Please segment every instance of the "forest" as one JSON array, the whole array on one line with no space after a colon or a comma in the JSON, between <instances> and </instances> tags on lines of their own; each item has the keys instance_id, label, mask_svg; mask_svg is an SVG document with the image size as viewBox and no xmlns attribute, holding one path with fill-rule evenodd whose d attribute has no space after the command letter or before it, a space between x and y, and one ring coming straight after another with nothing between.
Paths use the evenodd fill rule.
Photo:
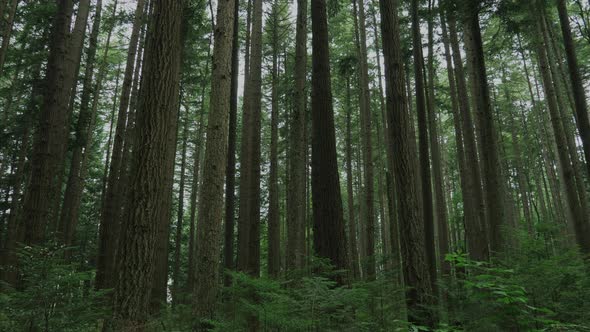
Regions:
<instances>
[{"instance_id":1,"label":"forest","mask_svg":"<svg viewBox=\"0 0 590 332\"><path fill-rule=\"evenodd\" d=\"M590 127L588 100L590 93L590 0L0 0L0 332L124 332L241 331L258 332L389 331L473 332L590 331Z\"/></svg>"}]
</instances>

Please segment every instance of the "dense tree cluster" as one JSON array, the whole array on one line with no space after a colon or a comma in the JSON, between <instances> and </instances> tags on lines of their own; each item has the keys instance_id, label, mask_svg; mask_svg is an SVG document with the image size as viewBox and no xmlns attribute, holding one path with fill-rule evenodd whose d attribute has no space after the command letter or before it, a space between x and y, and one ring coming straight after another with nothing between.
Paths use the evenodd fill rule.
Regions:
<instances>
[{"instance_id":1,"label":"dense tree cluster","mask_svg":"<svg viewBox=\"0 0 590 332\"><path fill-rule=\"evenodd\" d=\"M590 126L587 97L590 93L590 2L583 0L241 0L0 0L0 331L8 331L482 331L590 331L590 227Z\"/></svg>"}]
</instances>

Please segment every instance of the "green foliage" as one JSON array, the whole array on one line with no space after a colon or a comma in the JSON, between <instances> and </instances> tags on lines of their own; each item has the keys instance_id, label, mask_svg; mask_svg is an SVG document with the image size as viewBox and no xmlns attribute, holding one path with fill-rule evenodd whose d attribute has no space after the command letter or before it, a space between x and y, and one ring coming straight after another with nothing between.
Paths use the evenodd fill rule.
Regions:
<instances>
[{"instance_id":1,"label":"green foliage","mask_svg":"<svg viewBox=\"0 0 590 332\"><path fill-rule=\"evenodd\" d=\"M544 262L545 268L537 269L537 273L527 274L523 273L527 266L518 265L514 268L506 268L500 265L493 265L483 262L472 261L462 254L448 254L446 259L453 264L457 272L456 282L452 285L449 291L449 303L452 310L449 314L452 322L468 331L506 331L510 330L539 331L585 331L590 329L574 322L581 320L570 317L563 317L561 305L556 303L544 295L563 280L553 280L552 275L560 277L559 266L554 259L550 258ZM579 291L587 293L589 289L573 286L577 283L571 279L573 287ZM567 270L574 268L577 264L571 262L562 266ZM545 284L545 291L534 286L540 283ZM576 302L581 305L576 299L570 297L566 300ZM588 314L577 311L581 318ZM579 281L584 279L584 275L577 275ZM539 301L539 296L544 297L543 301Z\"/></svg>"},{"instance_id":2,"label":"green foliage","mask_svg":"<svg viewBox=\"0 0 590 332\"><path fill-rule=\"evenodd\" d=\"M4 285L9 291L0 294L0 331L42 330L47 331L96 331L98 322L108 315L105 304L105 292L96 292L91 284L94 272L79 264L73 264L64 260L65 248L25 247L19 250L21 283L18 290L10 289L8 285Z\"/></svg>"}]
</instances>

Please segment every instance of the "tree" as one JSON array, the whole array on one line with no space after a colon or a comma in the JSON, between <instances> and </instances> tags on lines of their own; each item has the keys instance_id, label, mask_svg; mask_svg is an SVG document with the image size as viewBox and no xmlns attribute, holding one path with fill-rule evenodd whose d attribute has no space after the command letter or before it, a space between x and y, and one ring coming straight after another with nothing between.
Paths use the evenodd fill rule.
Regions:
<instances>
[{"instance_id":1,"label":"tree","mask_svg":"<svg viewBox=\"0 0 590 332\"><path fill-rule=\"evenodd\" d=\"M436 281L437 277L436 266L436 253L434 235L434 216L432 188L432 181L430 165L430 154L429 139L424 71L424 59L422 49L422 38L420 30L419 9L419 1L413 0L411 4L412 29L415 87L417 116L419 139L419 153L422 205L424 224L426 257L429 269L431 286L434 294L436 291Z\"/></svg>"},{"instance_id":2,"label":"tree","mask_svg":"<svg viewBox=\"0 0 590 332\"><path fill-rule=\"evenodd\" d=\"M438 245L441 270L444 275L450 274L450 265L445 261L445 257L449 252L449 247L447 217L447 204L444 192L444 187L443 166L440 152L441 148L441 144L439 140L439 133L437 117L437 112L435 96L435 80L436 78L434 46L434 30L435 10L433 0L429 1L428 24L428 60L427 69L428 73L427 104L428 114L429 140L431 151L435 202L436 216L436 221L438 233Z\"/></svg>"},{"instance_id":3,"label":"tree","mask_svg":"<svg viewBox=\"0 0 590 332\"><path fill-rule=\"evenodd\" d=\"M279 49L280 27L281 13L284 9L279 2L275 0L272 5L270 28L272 29L271 36L272 51L271 88L271 131L270 154L269 189L268 239L268 274L273 277L278 277L280 270L280 219L278 171L279 166L278 151L279 130L278 126L279 122L279 94L278 90L279 78Z\"/></svg>"},{"instance_id":4,"label":"tree","mask_svg":"<svg viewBox=\"0 0 590 332\"><path fill-rule=\"evenodd\" d=\"M289 146L291 154L289 168L289 188L287 192L287 228L288 236L287 240L286 261L288 269L303 268L305 247L306 193L306 170L307 166L306 127L306 107L307 101L306 88L307 66L307 18L308 0L297 0L297 7L296 38L294 77L295 86L294 97L294 106L291 116L290 144Z\"/></svg>"},{"instance_id":5,"label":"tree","mask_svg":"<svg viewBox=\"0 0 590 332\"><path fill-rule=\"evenodd\" d=\"M232 65L231 69L232 77L231 86L230 107L228 137L228 153L226 171L225 215L224 238L224 268L230 270L235 269L234 256L235 201L236 144L236 139L238 103L239 67L240 44L239 37L239 1L235 1L234 10L232 53ZM228 286L230 282L230 278L226 276L224 284Z\"/></svg>"},{"instance_id":6,"label":"tree","mask_svg":"<svg viewBox=\"0 0 590 332\"><path fill-rule=\"evenodd\" d=\"M588 234L588 217L587 212L583 209L578 192L571 157L566 148L557 149L567 200L567 205L571 214L577 241L583 253L589 252L590 245L586 234ZM554 83L555 77L552 76L547 51L547 40L542 37L544 33L543 23L537 20L536 25L536 29L540 37L537 41L537 52L542 81L548 110L549 110L554 135L557 146L566 147L567 143L566 133L563 124L562 117L559 110Z\"/></svg>"},{"instance_id":7,"label":"tree","mask_svg":"<svg viewBox=\"0 0 590 332\"><path fill-rule=\"evenodd\" d=\"M357 42L357 52L359 60L360 98L361 126L361 134L364 176L364 196L365 212L364 221L366 228L365 251L367 258L365 272L368 280L375 280L375 242L374 238L375 234L374 188L373 152L372 147L371 98L369 84L367 57L366 34L365 5L363 0L360 1L357 7L357 1L353 1L354 10L355 26Z\"/></svg>"},{"instance_id":8,"label":"tree","mask_svg":"<svg viewBox=\"0 0 590 332\"><path fill-rule=\"evenodd\" d=\"M106 189L101 217L99 236L99 251L97 261L97 272L96 289L106 289L114 287L114 273L116 253L119 240L118 235L120 231L121 206L122 202L120 195L124 188L118 186L121 169L121 162L123 153L124 137L133 78L134 68L139 41L140 30L143 22L145 0L138 0L135 12L122 85L117 115L117 121L112 148Z\"/></svg>"},{"instance_id":9,"label":"tree","mask_svg":"<svg viewBox=\"0 0 590 332\"><path fill-rule=\"evenodd\" d=\"M418 176L414 167L416 163L415 151L411 151L411 126L407 103L400 40L400 31L398 14L399 4L397 0L390 1L380 0L382 41L385 63L388 123L389 136L395 158L393 171L398 193L405 193L397 196L398 209L400 226L400 243L403 268L404 281L408 289L406 293L406 301L408 308L408 319L412 322L429 326L433 324L432 314L423 309L431 302L432 292L424 242L424 230L423 217L420 210L416 182Z\"/></svg>"},{"instance_id":10,"label":"tree","mask_svg":"<svg viewBox=\"0 0 590 332\"><path fill-rule=\"evenodd\" d=\"M57 184L54 180L58 175L64 164L62 149L65 140L68 111L68 103L70 99L70 90L74 72L73 66L67 64L64 60L68 52L67 45L73 5L71 0L59 0L51 36L50 51L47 67L45 91L39 117L39 124L35 134L31 164L31 172L29 184L25 192L22 220L25 225L25 244L41 244L45 238L45 227L52 216L51 205L55 198L50 195L55 194Z\"/></svg>"},{"instance_id":11,"label":"tree","mask_svg":"<svg viewBox=\"0 0 590 332\"><path fill-rule=\"evenodd\" d=\"M72 154L70 170L66 188L64 195L60 221L58 231L61 234L64 244L68 246L72 244L74 232L78 221L82 190L84 186L85 174L87 172L88 154L88 149L93 138L94 127L98 103L98 91L100 91L105 72L104 58L97 79L97 84L93 86L95 62L102 15L102 0L99 0L96 5L93 25L88 48L86 66L80 104L80 110L76 127L74 149ZM110 27L107 37L104 57L107 57L110 47L110 40L112 32L112 27ZM116 11L117 3L115 3L114 10Z\"/></svg>"},{"instance_id":12,"label":"tree","mask_svg":"<svg viewBox=\"0 0 590 332\"><path fill-rule=\"evenodd\" d=\"M242 144L240 160L242 166L240 170L240 207L238 225L238 246L237 265L238 269L253 275L260 275L260 161L261 157L260 144L262 81L262 29L263 13L261 0L254 0L253 6L250 60L244 99L244 114L242 136Z\"/></svg>"},{"instance_id":13,"label":"tree","mask_svg":"<svg viewBox=\"0 0 590 332\"><path fill-rule=\"evenodd\" d=\"M320 257L327 258L336 269L348 269L348 263L340 188L337 162L332 94L331 90L326 0L318 0L312 2L311 10L312 14L312 39L313 55L312 78L312 191L313 217L313 244L315 253ZM347 281L343 275L336 278L339 284L343 284Z\"/></svg>"},{"instance_id":14,"label":"tree","mask_svg":"<svg viewBox=\"0 0 590 332\"><path fill-rule=\"evenodd\" d=\"M133 150L130 183L131 188L127 206L127 219L123 224L120 245L117 255L117 266L118 276L114 296L114 305L112 327L115 331L142 331L146 329L145 324L149 311L154 270L155 246L157 239L157 229L163 207L161 203L169 193L167 177L171 176L172 170L169 166L170 150L174 151L175 145L169 139L170 131L176 132L176 126L179 98L179 89L181 54L181 18L183 14L184 5L182 1L170 0L154 1L152 21L160 29L149 29L146 56L144 61L143 92L139 97L136 133L138 141L144 142Z\"/></svg>"},{"instance_id":15,"label":"tree","mask_svg":"<svg viewBox=\"0 0 590 332\"><path fill-rule=\"evenodd\" d=\"M206 320L214 318L214 307L218 290L217 278L219 269L218 257L220 252L221 228L223 212L223 194L224 178L227 159L227 148L231 83L231 69L235 4L233 0L218 3L217 20L215 32L215 42L213 54L213 67L211 85L211 99L203 173L203 180L199 205L199 214L200 220L197 237L198 247L196 257L195 291L193 301L193 312L197 319L196 329L207 329Z\"/></svg>"},{"instance_id":16,"label":"tree","mask_svg":"<svg viewBox=\"0 0 590 332\"><path fill-rule=\"evenodd\" d=\"M565 0L557 0L557 5L565 49L571 83L573 91L575 106L575 113L577 117L577 123L580 135L582 140L584 153L586 158L586 164L590 175L590 121L588 118L586 96L582 80L580 74L577 56L575 50L575 46L569 21L569 17Z\"/></svg>"},{"instance_id":17,"label":"tree","mask_svg":"<svg viewBox=\"0 0 590 332\"><path fill-rule=\"evenodd\" d=\"M467 1L462 9L465 31L470 77L472 81L476 113L479 120L479 127L481 140L482 154L481 158L483 163L485 200L489 227L490 249L493 254L500 254L504 249L504 225L505 220L504 187L498 152L497 131L494 120L490 97L490 91L488 85L482 38L479 20L479 3Z\"/></svg>"},{"instance_id":18,"label":"tree","mask_svg":"<svg viewBox=\"0 0 590 332\"><path fill-rule=\"evenodd\" d=\"M466 203L465 218L466 222L465 227L468 248L468 252L471 258L477 260L487 260L489 257L489 243L486 219L486 207L484 202L481 176L474 131L474 127L469 100L468 91L460 48L455 16L454 11L450 10L447 12L448 18L450 39L452 50L453 59L459 104L460 115L464 140L466 167L465 186L468 191L463 194Z\"/></svg>"}]
</instances>

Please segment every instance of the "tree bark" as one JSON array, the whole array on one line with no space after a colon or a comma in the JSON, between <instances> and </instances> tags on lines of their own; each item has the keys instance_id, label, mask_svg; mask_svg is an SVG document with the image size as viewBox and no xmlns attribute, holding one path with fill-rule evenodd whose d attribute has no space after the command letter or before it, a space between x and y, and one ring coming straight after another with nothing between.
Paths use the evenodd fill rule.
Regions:
<instances>
[{"instance_id":1,"label":"tree bark","mask_svg":"<svg viewBox=\"0 0 590 332\"><path fill-rule=\"evenodd\" d=\"M360 279L359 262L359 254L357 246L357 223L355 217L353 181L352 156L352 135L351 131L352 123L351 86L350 77L347 77L346 82L346 152L347 191L348 201L347 199L348 209L348 240L350 245L349 252L349 256L350 260L352 277L356 280Z\"/></svg>"},{"instance_id":2,"label":"tree bark","mask_svg":"<svg viewBox=\"0 0 590 332\"><path fill-rule=\"evenodd\" d=\"M414 139L411 135L411 125L405 87L398 14L399 0L380 0L382 40L385 62L387 101L387 110L388 132L394 157L394 174L398 193L397 198L401 237L400 241L404 280L406 287L406 301L408 308L408 321L422 325L429 326L434 326L434 315L426 308L431 304L432 292L425 248L423 216L421 215L420 206L416 183L418 175L416 171L416 153L411 148L410 140Z\"/></svg>"},{"instance_id":3,"label":"tree bark","mask_svg":"<svg viewBox=\"0 0 590 332\"><path fill-rule=\"evenodd\" d=\"M137 122L137 140L144 143L137 146L133 153L130 183L131 191L127 202L128 218L123 224L121 242L117 257L119 275L115 289L112 327L116 331L145 331L151 296L158 223L166 206L161 204L170 192L168 186L173 169L169 167L170 160L175 156L168 151L174 151L176 145L170 140L171 130L175 135L179 98L181 51L181 24L184 6L183 1L171 0L160 0L154 2L152 18L154 26L160 27L149 31L144 65L143 92L139 98Z\"/></svg>"},{"instance_id":4,"label":"tree bark","mask_svg":"<svg viewBox=\"0 0 590 332\"><path fill-rule=\"evenodd\" d=\"M234 17L234 0L227 0L218 3L211 85L211 97L207 136L204 168L199 209L198 248L196 258L196 287L193 305L193 312L198 320L195 330L204 330L210 328L206 321L214 317L218 286L219 261L223 212L223 197L224 177L226 168L231 82L232 75L231 71Z\"/></svg>"},{"instance_id":5,"label":"tree bark","mask_svg":"<svg viewBox=\"0 0 590 332\"><path fill-rule=\"evenodd\" d=\"M270 154L269 189L268 239L268 272L269 276L274 278L278 277L280 270L280 217L278 173L279 162L278 159L278 134L279 98L278 94L279 66L278 60L279 44L279 6L276 0L272 3L274 7L272 11L273 15L270 19L273 27L272 34L272 62L271 103L271 131Z\"/></svg>"},{"instance_id":6,"label":"tree bark","mask_svg":"<svg viewBox=\"0 0 590 332\"><path fill-rule=\"evenodd\" d=\"M422 204L425 240L425 245L428 268L429 268L431 287L434 295L437 293L437 279L436 256L434 233L434 216L430 159L429 137L426 98L425 94L424 61L422 47L422 38L420 29L419 8L419 0L412 0L411 6L414 74L419 140L419 155L421 186Z\"/></svg>"},{"instance_id":7,"label":"tree bark","mask_svg":"<svg viewBox=\"0 0 590 332\"><path fill-rule=\"evenodd\" d=\"M491 253L498 254L504 250L504 224L505 220L504 185L501 171L496 129L492 110L485 63L483 45L479 20L479 2L467 2L464 9L464 25L467 32L465 35L471 74L474 96L474 100L478 102L474 106L478 115L480 126L482 151L484 152L481 157L484 171L484 184L486 209L488 216L490 247Z\"/></svg>"},{"instance_id":8,"label":"tree bark","mask_svg":"<svg viewBox=\"0 0 590 332\"><path fill-rule=\"evenodd\" d=\"M253 5L250 63L248 75L247 89L248 101L245 100L243 126L249 127L243 129L242 142L243 146L241 152L241 162L244 166L241 171L240 186L240 203L238 237L239 247L237 261L238 269L254 276L260 275L260 162L261 157L260 146L261 111L262 85L262 23L263 19L262 0L254 0ZM249 119L246 123L248 113Z\"/></svg>"},{"instance_id":9,"label":"tree bark","mask_svg":"<svg viewBox=\"0 0 590 332\"><path fill-rule=\"evenodd\" d=\"M306 110L307 99L306 88L307 66L307 17L308 0L297 0L297 7L296 37L295 54L294 79L295 82L294 103L291 121L290 142L289 189L287 193L287 219L288 236L287 240L286 261L287 269L301 269L304 265L306 210L306 171L307 167Z\"/></svg>"},{"instance_id":10,"label":"tree bark","mask_svg":"<svg viewBox=\"0 0 590 332\"><path fill-rule=\"evenodd\" d=\"M366 229L365 234L365 248L364 250L366 255L365 276L368 280L376 280L375 233L374 189L374 172L373 163L372 140L371 105L371 98L369 84L366 31L365 5L363 0L353 2L354 9L355 29L357 32L357 52L359 60L360 99L361 144L363 147L362 154L364 173L364 196L365 214L363 217Z\"/></svg>"},{"instance_id":11,"label":"tree bark","mask_svg":"<svg viewBox=\"0 0 590 332\"><path fill-rule=\"evenodd\" d=\"M239 69L240 44L239 37L239 1L235 1L234 10L231 74L232 72L231 88L228 139L228 153L226 171L225 210L224 247L224 268L227 270L235 270L234 256L235 210L235 183L236 161L236 140L238 101ZM231 280L227 274L224 279L224 285L229 287Z\"/></svg>"},{"instance_id":12,"label":"tree bark","mask_svg":"<svg viewBox=\"0 0 590 332\"><path fill-rule=\"evenodd\" d=\"M325 0L314 0L311 7L312 17L312 40L313 54L312 87L312 194L313 216L313 244L315 252L319 257L327 258L334 267L339 270L346 269L348 265L346 242L337 160L332 93L331 88L327 13ZM336 280L339 284L343 284L347 281L345 276L337 276Z\"/></svg>"},{"instance_id":13,"label":"tree bark","mask_svg":"<svg viewBox=\"0 0 590 332\"><path fill-rule=\"evenodd\" d=\"M72 154L70 170L66 188L64 196L58 232L61 236L63 242L66 246L70 246L73 242L73 237L77 224L82 192L84 186L88 155L89 144L92 140L93 136L93 126L97 110L99 96L97 91L101 89L102 81L106 69L104 63L101 67L96 86L92 86L93 82L95 64L102 13L102 0L98 0L92 29L90 37L85 73L80 104L80 109L75 134L75 140ZM109 29L105 49L105 56L108 54L110 46L110 40L112 29ZM95 99L91 105L91 98Z\"/></svg>"},{"instance_id":14,"label":"tree bark","mask_svg":"<svg viewBox=\"0 0 590 332\"><path fill-rule=\"evenodd\" d=\"M39 126L35 135L31 160L31 175L25 194L22 219L25 224L25 244L41 244L45 239L45 227L52 216L51 205L54 200L55 189L56 185L55 180L64 163L62 150L66 132L65 127L67 122L69 94L74 72L74 68L64 60L69 52L67 47L70 34L69 29L72 13L72 0L60 0L54 22L51 39L49 59L47 65L46 83L44 96L39 116Z\"/></svg>"},{"instance_id":15,"label":"tree bark","mask_svg":"<svg viewBox=\"0 0 590 332\"><path fill-rule=\"evenodd\" d=\"M108 289L114 286L115 267L120 228L121 211L123 204L118 184L122 167L121 163L123 152L123 147L127 116L133 79L135 61L138 48L139 35L143 22L145 0L138 0L128 50L125 71L123 79L117 116L117 122L114 137L105 196L99 231L99 251L97 263L96 289Z\"/></svg>"},{"instance_id":16,"label":"tree bark","mask_svg":"<svg viewBox=\"0 0 590 332\"><path fill-rule=\"evenodd\" d=\"M464 140L466 167L466 189L469 189L467 195L463 195L464 199L468 199L469 203L473 197L473 204L466 203L466 207L473 206L473 211L469 208L465 210L465 229L467 241L467 249L470 257L475 260L484 261L489 258L489 243L486 224L486 210L484 202L479 162L478 160L473 121L472 119L468 93L463 64L454 14L451 10L448 14L449 33L452 49L458 97L461 122L464 136Z\"/></svg>"},{"instance_id":17,"label":"tree bark","mask_svg":"<svg viewBox=\"0 0 590 332\"><path fill-rule=\"evenodd\" d=\"M574 172L571 160L567 150L563 148L557 148L567 198L568 208L572 216L577 241L582 252L586 253L590 252L590 240L586 234L589 234L588 225L588 217L583 211L580 203L574 176ZM545 41L539 41L537 45L537 49L539 61L539 65L542 77L546 101L551 117L551 121L557 145L563 147L567 146L564 129L556 98L556 93L551 75L547 53L547 45ZM536 22L538 32L541 37L543 34L543 28L540 22Z\"/></svg>"},{"instance_id":18,"label":"tree bark","mask_svg":"<svg viewBox=\"0 0 590 332\"><path fill-rule=\"evenodd\" d=\"M449 252L449 248L447 210L447 205L444 190L443 163L441 159L439 135L438 132L438 123L435 96L435 75L436 75L434 63L434 31L435 9L432 0L429 0L429 7L428 32L428 63L427 67L428 73L427 105L428 115L429 139L432 159L432 171L434 186L434 191L437 227L438 233L438 249L439 259L442 275L450 275L450 265L445 261L445 257Z\"/></svg>"}]
</instances>

